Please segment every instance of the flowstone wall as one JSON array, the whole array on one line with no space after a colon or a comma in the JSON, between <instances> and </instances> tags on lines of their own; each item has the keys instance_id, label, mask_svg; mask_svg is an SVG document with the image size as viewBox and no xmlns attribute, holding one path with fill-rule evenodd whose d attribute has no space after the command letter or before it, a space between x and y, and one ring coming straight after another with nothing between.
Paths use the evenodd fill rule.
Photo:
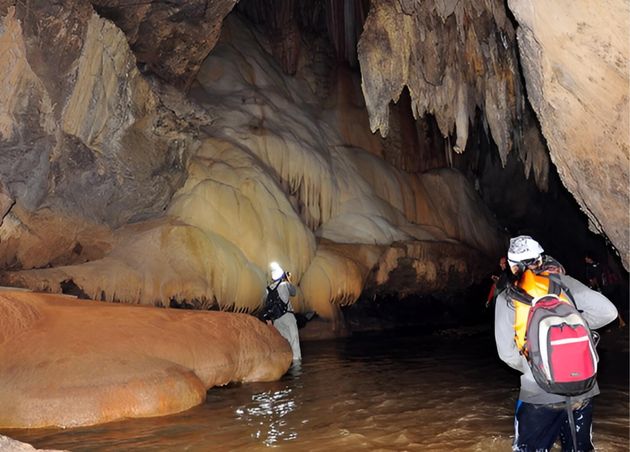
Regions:
<instances>
[{"instance_id":1,"label":"flowstone wall","mask_svg":"<svg viewBox=\"0 0 630 452\"><path fill-rule=\"evenodd\" d=\"M111 46L91 35L102 36L103 30L122 36L111 23L91 13L81 40L86 43L77 55L76 90L66 97L60 123L50 120L71 135L79 147L104 156L117 156L125 162L124 174L105 178L122 184L112 196L125 196L128 183L141 184L134 171L144 169L150 156L167 159L174 142L180 145L180 159L153 169L146 183L149 194L159 190L159 171L175 170L181 185L166 202L152 202L153 212L128 212L93 190L92 184L77 193L44 192L44 199L29 209L18 195L2 227L7 242L29 243L15 231L28 228L30 216L45 211L52 217L74 206L77 200L93 198L99 215L85 215L103 231L98 254L89 239L97 237L87 230L85 239L73 234L74 251L32 263L22 257L22 246L15 246L14 264L23 270L3 273L3 283L56 292L71 289L94 299L156 305L185 304L205 309L210 307L251 311L259 306L267 280L268 262L277 261L293 274L301 292L295 304L298 310L314 310L326 318L333 318L338 305L353 303L364 289L425 293L463 287L482 277L500 252L502 238L494 219L464 176L449 168L413 174L393 167L373 151L357 146L361 143L373 143L365 114L356 116L361 121L351 135L339 120L339 105L347 111L362 109L337 98L335 88L324 102L314 94L304 76L287 77L264 49L267 40L236 19L225 21L221 40L202 66L186 98L164 84L144 78L132 67L137 86L115 77L111 94L104 96L98 72ZM118 99L139 99L145 108L128 110L148 114L121 124ZM20 22L11 11L4 21L16 31L2 36L11 44L22 37ZM85 163L85 171L64 175L74 186L102 164L96 160ZM181 137L170 142L172 146L162 150L154 134L158 125L165 135ZM37 234L39 247L56 240L43 223ZM118 212L114 223L98 205L101 201ZM154 122L159 111L173 119L173 123ZM21 64L27 69L32 62L24 53ZM139 186L132 194L147 202ZM14 220L18 207L26 213ZM131 55L122 43L123 55ZM395 275L402 268L405 278Z\"/></svg>"}]
</instances>

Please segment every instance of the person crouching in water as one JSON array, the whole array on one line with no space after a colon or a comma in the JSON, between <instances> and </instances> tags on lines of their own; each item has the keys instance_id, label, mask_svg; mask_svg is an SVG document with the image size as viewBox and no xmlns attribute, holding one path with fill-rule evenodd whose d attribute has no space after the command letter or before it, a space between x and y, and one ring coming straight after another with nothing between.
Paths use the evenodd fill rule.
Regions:
<instances>
[{"instance_id":1,"label":"person crouching in water","mask_svg":"<svg viewBox=\"0 0 630 452\"><path fill-rule=\"evenodd\" d=\"M600 328L613 321L617 316L616 308L607 298L566 274L562 265L548 256L543 256L543 248L528 235L511 238L508 253L508 263L517 280L512 286L513 290L502 291L497 297L495 309L495 337L498 355L506 364L522 373L520 391L515 412L515 435L512 450L527 452L549 451L560 436L563 451L593 451L592 430L593 397L600 393L596 382L590 390L568 398L562 395L545 391L538 383L527 360L525 325L523 319L527 319L531 304L522 303L515 295L524 293L532 298L543 297L545 292L551 292L552 276L562 289L562 296L571 297L590 330ZM574 423L568 417L568 411L572 411ZM572 447L574 433L577 447Z\"/></svg>"},{"instance_id":2,"label":"person crouching in water","mask_svg":"<svg viewBox=\"0 0 630 452\"><path fill-rule=\"evenodd\" d=\"M293 355L293 361L301 361L301 355L298 328L290 298L296 295L297 291L295 286L292 284L290 272L284 272L282 268L276 263L272 261L271 268L272 283L267 287L265 302L266 303L270 300L267 300L274 291L277 291L277 296L284 305L279 317L266 320L268 324L272 324L278 331L289 343L291 347Z\"/></svg>"}]
</instances>

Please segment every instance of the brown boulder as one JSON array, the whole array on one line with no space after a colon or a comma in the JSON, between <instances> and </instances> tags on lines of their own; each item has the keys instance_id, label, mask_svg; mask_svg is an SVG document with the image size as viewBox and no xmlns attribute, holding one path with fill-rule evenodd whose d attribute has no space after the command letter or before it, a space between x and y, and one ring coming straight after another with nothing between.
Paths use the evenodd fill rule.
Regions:
<instances>
[{"instance_id":1,"label":"brown boulder","mask_svg":"<svg viewBox=\"0 0 630 452\"><path fill-rule=\"evenodd\" d=\"M97 424L124 418L159 416L182 411L204 402L207 389L233 382L268 381L278 379L290 366L292 355L288 344L273 328L248 315L222 312L184 311L82 301L65 296L7 291L0 294L0 428L71 427Z\"/></svg>"}]
</instances>

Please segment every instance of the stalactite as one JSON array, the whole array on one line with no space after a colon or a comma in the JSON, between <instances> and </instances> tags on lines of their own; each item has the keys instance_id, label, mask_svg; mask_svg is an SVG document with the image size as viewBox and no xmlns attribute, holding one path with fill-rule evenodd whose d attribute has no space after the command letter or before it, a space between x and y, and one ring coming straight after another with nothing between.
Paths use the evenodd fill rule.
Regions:
<instances>
[{"instance_id":1,"label":"stalactite","mask_svg":"<svg viewBox=\"0 0 630 452\"><path fill-rule=\"evenodd\" d=\"M263 28L270 44L272 54L280 65L285 73L291 75L296 73L301 42L301 33L298 23L298 0L251 0L242 2L237 9Z\"/></svg>"},{"instance_id":2,"label":"stalactite","mask_svg":"<svg viewBox=\"0 0 630 452\"><path fill-rule=\"evenodd\" d=\"M444 137L454 137L456 142L447 144L446 160L450 161L449 152L464 152L468 140L470 124L474 122L476 108L483 112L483 121L497 146L503 163L515 144L520 150L522 159L535 167L536 178L544 187L544 145L524 146L519 141L530 126L522 124L524 103L515 50L515 32L507 17L503 3L497 0L474 2L441 1L437 2L399 2L390 0L373 2L359 44L359 57L362 75L362 85L370 118L370 128L387 137L390 121L390 101L398 102L403 89L407 87L411 96L411 108L415 119L430 113L434 116Z\"/></svg>"},{"instance_id":3,"label":"stalactite","mask_svg":"<svg viewBox=\"0 0 630 452\"><path fill-rule=\"evenodd\" d=\"M368 11L368 0L351 0L345 1L323 0L243 0L237 5L237 10L246 16L256 24L263 28L270 42L273 55L283 68L284 72L288 74L294 74L297 68L298 57L300 50L300 41L304 32L327 36L335 50L338 61L347 63L352 67L358 67L358 62L356 48Z\"/></svg>"}]
</instances>

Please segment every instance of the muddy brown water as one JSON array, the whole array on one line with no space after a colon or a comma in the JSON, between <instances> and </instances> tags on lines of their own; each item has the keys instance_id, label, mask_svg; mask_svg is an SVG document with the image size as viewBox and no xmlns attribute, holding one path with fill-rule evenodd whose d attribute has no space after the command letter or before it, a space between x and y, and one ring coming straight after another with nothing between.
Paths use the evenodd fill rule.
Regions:
<instances>
[{"instance_id":1,"label":"muddy brown water","mask_svg":"<svg viewBox=\"0 0 630 452\"><path fill-rule=\"evenodd\" d=\"M78 429L6 430L1 433L41 448L65 449L75 451L214 451L279 449L293 451L510 451L511 447L513 410L517 395L518 375L498 360L491 332L482 330L467 333L448 331L430 336L398 335L368 335L333 341L307 342L303 344L304 361L277 382L234 385L211 389L204 404L182 413L165 417L131 420ZM598 451L629 451L628 353L627 334L620 339L600 346L600 385L602 393L595 401L594 441Z\"/></svg>"}]
</instances>

